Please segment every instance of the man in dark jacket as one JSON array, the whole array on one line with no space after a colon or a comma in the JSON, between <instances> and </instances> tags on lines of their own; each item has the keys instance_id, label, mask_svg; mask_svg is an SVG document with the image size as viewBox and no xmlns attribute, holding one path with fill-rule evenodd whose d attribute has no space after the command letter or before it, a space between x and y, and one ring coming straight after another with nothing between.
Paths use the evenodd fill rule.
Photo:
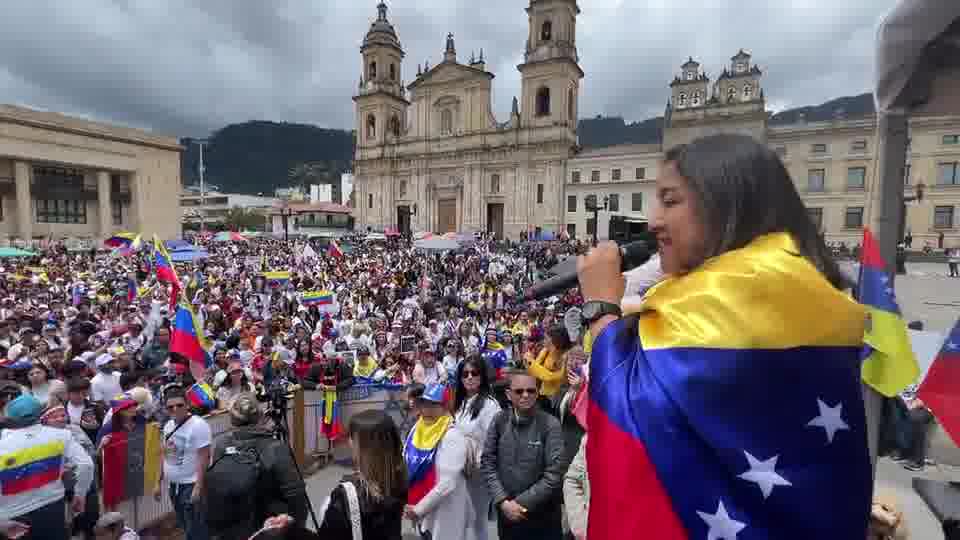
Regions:
<instances>
[{"instance_id":1,"label":"man in dark jacket","mask_svg":"<svg viewBox=\"0 0 960 540\"><path fill-rule=\"evenodd\" d=\"M235 399L230 410L231 423L234 429L215 441L212 463L216 462L227 453L243 452L252 447L258 454L261 468L256 487L256 508L249 509L250 520L235 525L227 531L217 531L220 539L247 538L260 528L266 518L282 514L289 514L297 525L304 525L307 517L308 505L305 485L298 472L290 451L285 442L274 439L271 432L260 427L261 411L254 395L240 395ZM207 512L215 512L220 509L208 508Z\"/></svg>"},{"instance_id":2,"label":"man in dark jacket","mask_svg":"<svg viewBox=\"0 0 960 540\"><path fill-rule=\"evenodd\" d=\"M500 540L524 539L528 540L554 539L562 537L561 512L563 475L570 463L564 461L564 443L560 425L557 419L537 406L538 389L536 379L522 371L511 376L508 391L509 400L514 408L499 412L488 431L483 454L481 468L494 504L498 511L498 532Z\"/></svg>"}]
</instances>

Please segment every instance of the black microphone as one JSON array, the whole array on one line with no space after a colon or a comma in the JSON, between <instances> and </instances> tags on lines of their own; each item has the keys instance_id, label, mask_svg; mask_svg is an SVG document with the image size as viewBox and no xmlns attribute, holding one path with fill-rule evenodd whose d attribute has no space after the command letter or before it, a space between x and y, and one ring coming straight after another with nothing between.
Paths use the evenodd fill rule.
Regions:
<instances>
[{"instance_id":1,"label":"black microphone","mask_svg":"<svg viewBox=\"0 0 960 540\"><path fill-rule=\"evenodd\" d=\"M534 284L527 288L522 295L522 301L538 300L556 295L576 286L578 282L578 276L576 270L574 270ZM625 272L640 266L648 261L656 251L655 246L646 241L637 241L620 247L621 261L621 270Z\"/></svg>"}]
</instances>

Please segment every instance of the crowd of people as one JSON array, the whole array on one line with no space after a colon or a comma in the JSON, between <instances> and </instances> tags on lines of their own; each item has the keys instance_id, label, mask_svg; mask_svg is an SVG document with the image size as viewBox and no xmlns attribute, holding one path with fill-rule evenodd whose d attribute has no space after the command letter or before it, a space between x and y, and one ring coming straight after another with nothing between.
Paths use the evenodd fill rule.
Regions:
<instances>
[{"instance_id":1,"label":"crowd of people","mask_svg":"<svg viewBox=\"0 0 960 540\"><path fill-rule=\"evenodd\" d=\"M871 484L859 366L866 317L775 154L746 136L710 136L669 152L657 181L657 208L651 218L660 254L624 278L618 249L607 243L578 258L579 288L531 302L518 294L566 257L587 252L576 240L509 242L479 235L454 250L426 252L402 238L368 241L360 234L332 244L254 238L219 243L204 235L190 241L205 246L210 257L170 269L167 255L148 248L69 252L55 245L32 259L3 261L0 281L0 528L11 538L138 538L116 503L138 494L167 495L187 540L251 538L400 538L405 521L423 539L448 540L522 539L707 536L733 538L746 527L765 527L759 538L893 536L870 524ZM312 505L289 447L274 438L276 396L301 388L316 391L320 432L336 444L349 444L354 469L320 504ZM356 385L405 390L412 426L401 426L384 410L343 415L344 394ZM216 409L228 413L232 430L215 438L205 416ZM819 515L816 521L795 513L800 500ZM122 462L138 454L144 466ZM157 467L143 455L156 451Z\"/></svg>"}]
</instances>

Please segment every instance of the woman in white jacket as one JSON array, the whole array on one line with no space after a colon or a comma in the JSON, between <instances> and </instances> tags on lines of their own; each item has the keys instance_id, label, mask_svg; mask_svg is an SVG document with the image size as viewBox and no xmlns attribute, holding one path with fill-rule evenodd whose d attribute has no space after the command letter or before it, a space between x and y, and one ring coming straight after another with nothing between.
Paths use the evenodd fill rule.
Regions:
<instances>
[{"instance_id":1,"label":"woman in white jacket","mask_svg":"<svg viewBox=\"0 0 960 540\"><path fill-rule=\"evenodd\" d=\"M455 425L443 403L444 385L436 383L427 386L417 403L420 417L408 436L404 449L404 457L408 467L409 484L408 502L403 515L413 521L422 538L439 540L452 539L475 540L474 528L475 512L463 473L467 454L467 442L465 434Z\"/></svg>"},{"instance_id":2,"label":"woman in white jacket","mask_svg":"<svg viewBox=\"0 0 960 540\"><path fill-rule=\"evenodd\" d=\"M468 473L467 484L475 510L474 528L477 540L487 540L491 498L483 475L479 473L479 466L487 431L501 407L492 395L489 372L485 362L477 355L472 355L462 362L456 371L454 401L455 425L467 436L467 462L465 466Z\"/></svg>"}]
</instances>

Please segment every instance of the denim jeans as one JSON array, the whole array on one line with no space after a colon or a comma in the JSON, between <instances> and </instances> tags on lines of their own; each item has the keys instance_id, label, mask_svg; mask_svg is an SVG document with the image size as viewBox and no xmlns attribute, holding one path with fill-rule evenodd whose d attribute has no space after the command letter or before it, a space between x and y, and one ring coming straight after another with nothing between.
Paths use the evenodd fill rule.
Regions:
<instances>
[{"instance_id":1,"label":"denim jeans","mask_svg":"<svg viewBox=\"0 0 960 540\"><path fill-rule=\"evenodd\" d=\"M169 483L169 492L171 501L175 511L178 527L184 530L186 540L209 540L209 535L202 507L198 504L194 504L191 500L194 483L179 484Z\"/></svg>"}]
</instances>

